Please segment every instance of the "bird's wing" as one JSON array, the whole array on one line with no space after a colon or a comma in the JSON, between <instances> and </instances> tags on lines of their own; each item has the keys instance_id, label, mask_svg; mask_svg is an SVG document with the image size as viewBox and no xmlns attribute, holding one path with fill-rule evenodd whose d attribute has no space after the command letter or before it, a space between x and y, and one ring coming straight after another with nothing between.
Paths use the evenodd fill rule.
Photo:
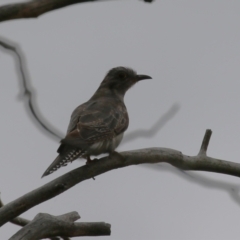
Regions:
<instances>
[{"instance_id":1,"label":"bird's wing","mask_svg":"<svg viewBox=\"0 0 240 240\"><path fill-rule=\"evenodd\" d=\"M126 108L124 104L120 102L106 102L96 101L86 106L82 105L73 112L66 137L61 141L62 144L71 146L79 148L79 147L84 148L93 144L93 143L105 140L110 139L120 134L126 130L128 126L129 121L127 112Z\"/></svg>"},{"instance_id":2,"label":"bird's wing","mask_svg":"<svg viewBox=\"0 0 240 240\"><path fill-rule=\"evenodd\" d=\"M67 131L67 134L72 131L76 129L79 119L79 118L83 113L84 115L84 112L87 107L87 103L85 103L81 105L76 108L73 112L71 116L70 122L69 123Z\"/></svg>"}]
</instances>

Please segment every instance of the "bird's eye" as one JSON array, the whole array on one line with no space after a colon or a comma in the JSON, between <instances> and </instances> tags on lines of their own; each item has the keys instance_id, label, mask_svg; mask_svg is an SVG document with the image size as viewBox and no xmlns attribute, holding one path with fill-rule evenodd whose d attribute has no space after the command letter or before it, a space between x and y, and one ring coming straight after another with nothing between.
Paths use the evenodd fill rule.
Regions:
<instances>
[{"instance_id":1,"label":"bird's eye","mask_svg":"<svg viewBox=\"0 0 240 240\"><path fill-rule=\"evenodd\" d=\"M122 72L121 71L118 75L120 79L125 79L126 78L126 74Z\"/></svg>"}]
</instances>

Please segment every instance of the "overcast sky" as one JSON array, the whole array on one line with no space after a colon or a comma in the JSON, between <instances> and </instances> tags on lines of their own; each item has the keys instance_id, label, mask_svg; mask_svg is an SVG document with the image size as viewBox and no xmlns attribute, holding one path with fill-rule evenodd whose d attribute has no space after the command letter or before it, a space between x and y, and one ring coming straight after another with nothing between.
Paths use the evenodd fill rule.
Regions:
<instances>
[{"instance_id":1,"label":"overcast sky","mask_svg":"<svg viewBox=\"0 0 240 240\"><path fill-rule=\"evenodd\" d=\"M151 128L157 121L159 128L149 137L139 136L120 145L119 151L151 147L165 147L178 150L187 155L197 155L206 129L211 128L213 132L208 151L209 156L240 163L240 93L240 1L206 0L199 1L189 0L174 1L170 0L155 1L151 5L137 0L130 1L107 1L74 5L42 15L37 19L7 21L0 24L0 36L7 38L19 44L26 57L30 79L37 95L37 104L44 117L62 133L66 131L71 113L74 108L90 98L109 69L120 65L131 67L139 73L152 76L153 80L141 82L130 89L125 98L130 118L130 126L126 133L126 138L135 130ZM240 231L240 199L239 192L240 182L238 178L212 173L192 172L187 176L166 164L149 167L134 166L112 171L81 183L64 193L28 211L21 216L30 219L40 212L58 215L76 210L81 216L81 221L103 221L112 224L112 233L110 237L101 237L97 239L139 239L194 240L210 239L214 240L239 239ZM1 183L0 187L2 202L7 203L65 173L81 165L85 161L77 161L42 179L40 177L56 156L58 142L49 137L37 128L27 114L21 94L13 57L0 48L0 127L1 135L0 142L1 164L0 171ZM7 239L20 228L9 223L1 227L0 238ZM172 118L164 124L163 118L170 110ZM0 0L0 5L16 1Z\"/></svg>"}]
</instances>

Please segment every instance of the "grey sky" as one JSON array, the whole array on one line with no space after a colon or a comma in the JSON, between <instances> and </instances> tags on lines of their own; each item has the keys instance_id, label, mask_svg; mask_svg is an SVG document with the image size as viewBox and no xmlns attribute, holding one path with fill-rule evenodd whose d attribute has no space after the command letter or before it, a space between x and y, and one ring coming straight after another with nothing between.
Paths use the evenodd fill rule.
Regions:
<instances>
[{"instance_id":1,"label":"grey sky","mask_svg":"<svg viewBox=\"0 0 240 240\"><path fill-rule=\"evenodd\" d=\"M135 0L131 1L108 1L75 5L45 14L37 19L19 20L0 23L0 35L20 44L26 56L30 76L33 86L37 93L37 103L45 118L62 132L66 131L71 112L78 105L90 98L109 69L121 65L131 67L139 73L151 75L153 80L140 82L127 93L125 100L130 116L130 126L127 133L140 129L147 129L155 123L176 103L181 108L153 137L135 139L119 146L118 151L150 147L166 147L179 150L188 155L197 155L206 128L214 130L208 151L209 156L236 162L240 162L240 113L239 109L240 69L240 1L192 1L188 0L176 1L162 0L148 4ZM168 240L185 239L239 239L240 205L238 197L239 178L210 173L191 173L192 179L170 167L158 165L150 168L137 166L112 171L97 177L96 181L90 180L81 183L65 193L34 208L23 214L23 217L31 219L39 212L46 212L56 216L74 210L79 212L82 221L105 221L112 225L112 237L101 237L97 239L164 239ZM18 101L20 91L12 57L0 50L0 79L1 99L0 103L1 149L0 188L2 201L6 203L79 166L84 161L76 161L72 164L43 179L39 178L56 156L57 143L38 130L27 115L22 101ZM20 228L7 223L1 228L0 239L7 239ZM0 0L0 5L17 1ZM231 191L231 186L236 187Z\"/></svg>"}]
</instances>

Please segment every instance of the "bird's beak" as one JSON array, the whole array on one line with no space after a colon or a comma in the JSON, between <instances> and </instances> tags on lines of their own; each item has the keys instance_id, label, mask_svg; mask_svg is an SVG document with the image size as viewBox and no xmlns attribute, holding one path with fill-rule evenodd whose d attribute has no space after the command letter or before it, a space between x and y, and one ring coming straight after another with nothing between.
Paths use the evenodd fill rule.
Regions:
<instances>
[{"instance_id":1,"label":"bird's beak","mask_svg":"<svg viewBox=\"0 0 240 240\"><path fill-rule=\"evenodd\" d=\"M146 79L151 79L153 78L147 75L137 75L137 81L143 80Z\"/></svg>"}]
</instances>

